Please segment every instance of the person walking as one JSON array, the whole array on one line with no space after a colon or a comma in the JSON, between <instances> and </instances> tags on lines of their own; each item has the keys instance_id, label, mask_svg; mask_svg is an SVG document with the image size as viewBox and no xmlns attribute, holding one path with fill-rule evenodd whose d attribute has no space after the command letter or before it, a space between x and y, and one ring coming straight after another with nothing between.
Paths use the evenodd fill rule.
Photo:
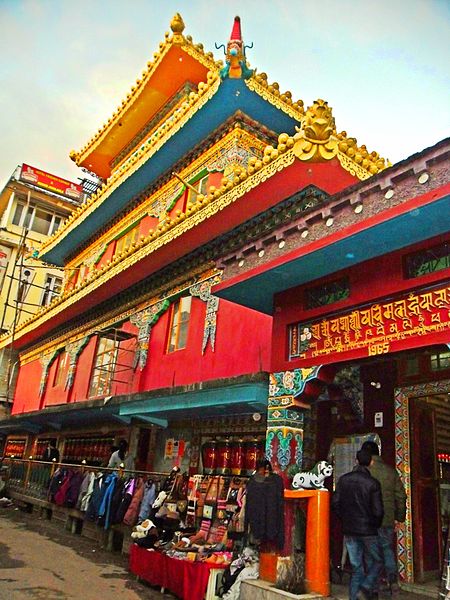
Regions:
<instances>
[{"instance_id":1,"label":"person walking","mask_svg":"<svg viewBox=\"0 0 450 600\"><path fill-rule=\"evenodd\" d=\"M404 522L406 517L406 493L402 482L396 470L390 466L384 463L380 455L378 445L372 441L363 442L362 449L369 451L373 459L369 469L372 476L380 482L382 492L384 513L383 521L378 531L378 541L382 555L384 568L390 591L393 596L398 595L399 589L397 578L397 565L394 547L395 522Z\"/></svg>"},{"instance_id":2,"label":"person walking","mask_svg":"<svg viewBox=\"0 0 450 600\"><path fill-rule=\"evenodd\" d=\"M352 569L352 574L349 587L349 600L370 600L377 583L382 566L382 558L378 542L378 529L381 525L383 517L383 504L380 483L370 474L369 467L372 461L372 456L368 450L359 450L356 455L357 464L353 470L340 478L332 499L332 508L341 519L344 536L344 541ZM364 561L367 566L367 573L364 569Z\"/></svg>"}]
</instances>

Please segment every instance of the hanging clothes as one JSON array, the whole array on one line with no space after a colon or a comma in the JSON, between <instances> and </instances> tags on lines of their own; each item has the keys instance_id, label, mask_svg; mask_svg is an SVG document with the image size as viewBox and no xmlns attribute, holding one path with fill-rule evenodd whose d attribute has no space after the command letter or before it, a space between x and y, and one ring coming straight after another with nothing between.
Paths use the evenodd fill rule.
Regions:
<instances>
[{"instance_id":1,"label":"hanging clothes","mask_svg":"<svg viewBox=\"0 0 450 600\"><path fill-rule=\"evenodd\" d=\"M136 480L135 490L128 509L123 520L124 524L132 526L135 526L137 522L139 511L143 496L144 492L144 482L142 478Z\"/></svg>"},{"instance_id":2,"label":"hanging clothes","mask_svg":"<svg viewBox=\"0 0 450 600\"><path fill-rule=\"evenodd\" d=\"M117 520L117 514L122 502L125 491L125 487L126 483L125 479L119 477L116 482L115 488L111 499L110 514L110 520L111 524L116 524L122 522Z\"/></svg>"},{"instance_id":3,"label":"hanging clothes","mask_svg":"<svg viewBox=\"0 0 450 600\"><path fill-rule=\"evenodd\" d=\"M67 472L67 468L58 468L55 472L51 479L49 484L48 495L48 499L51 503L55 501L55 496L58 492L66 476Z\"/></svg>"},{"instance_id":4,"label":"hanging clothes","mask_svg":"<svg viewBox=\"0 0 450 600\"><path fill-rule=\"evenodd\" d=\"M84 478L84 474L80 471L75 471L71 479L70 483L67 489L65 499L65 506L71 508L75 507L77 502L81 486Z\"/></svg>"},{"instance_id":5,"label":"hanging clothes","mask_svg":"<svg viewBox=\"0 0 450 600\"><path fill-rule=\"evenodd\" d=\"M145 520L149 517L151 508L156 497L156 486L154 482L150 480L148 480L145 485L142 502L140 508L138 519L138 524Z\"/></svg>"},{"instance_id":6,"label":"hanging clothes","mask_svg":"<svg viewBox=\"0 0 450 600\"><path fill-rule=\"evenodd\" d=\"M98 473L94 479L93 486L93 490L86 509L86 519L90 521L96 521L98 517L101 502L104 490L104 484L103 477L102 473Z\"/></svg>"},{"instance_id":7,"label":"hanging clothes","mask_svg":"<svg viewBox=\"0 0 450 600\"><path fill-rule=\"evenodd\" d=\"M123 522L123 520L131 502L135 487L136 481L137 479L133 478L128 481L125 484L122 497L122 500L118 508L114 517L114 523L119 523Z\"/></svg>"},{"instance_id":8,"label":"hanging clothes","mask_svg":"<svg viewBox=\"0 0 450 600\"><path fill-rule=\"evenodd\" d=\"M106 476L103 487L104 491L100 505L98 513L98 524L104 527L104 529L108 529L110 525L111 511L111 504L118 478L118 474L114 472Z\"/></svg>"},{"instance_id":9,"label":"hanging clothes","mask_svg":"<svg viewBox=\"0 0 450 600\"><path fill-rule=\"evenodd\" d=\"M74 471L68 470L65 475L60 487L54 497L54 501L58 506L62 506L65 504L66 496L68 490L73 476L74 476Z\"/></svg>"},{"instance_id":10,"label":"hanging clothes","mask_svg":"<svg viewBox=\"0 0 450 600\"><path fill-rule=\"evenodd\" d=\"M280 548L284 547L284 486L282 478L274 472L267 476L256 474L248 481L246 492L245 521L245 532L249 531L256 540L263 541L273 542Z\"/></svg>"},{"instance_id":11,"label":"hanging clothes","mask_svg":"<svg viewBox=\"0 0 450 600\"><path fill-rule=\"evenodd\" d=\"M94 486L95 474L92 472L88 472L84 477L80 490L76 506L80 511L85 512L86 510L93 492Z\"/></svg>"}]
</instances>

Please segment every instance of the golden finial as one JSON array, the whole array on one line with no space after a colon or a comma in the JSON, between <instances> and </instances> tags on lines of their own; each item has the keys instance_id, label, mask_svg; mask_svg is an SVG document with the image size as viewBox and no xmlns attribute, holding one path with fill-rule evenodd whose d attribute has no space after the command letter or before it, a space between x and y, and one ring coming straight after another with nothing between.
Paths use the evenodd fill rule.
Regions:
<instances>
[{"instance_id":1,"label":"golden finial","mask_svg":"<svg viewBox=\"0 0 450 600\"><path fill-rule=\"evenodd\" d=\"M184 42L184 38L182 34L185 28L184 22L180 14L176 13L171 22L170 27L173 33L173 42L176 44L180 44Z\"/></svg>"}]
</instances>

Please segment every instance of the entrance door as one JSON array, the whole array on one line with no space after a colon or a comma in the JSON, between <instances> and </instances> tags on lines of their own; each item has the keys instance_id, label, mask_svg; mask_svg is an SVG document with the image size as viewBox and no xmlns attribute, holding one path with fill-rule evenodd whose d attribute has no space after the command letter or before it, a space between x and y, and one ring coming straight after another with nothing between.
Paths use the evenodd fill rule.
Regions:
<instances>
[{"instance_id":1,"label":"entrance door","mask_svg":"<svg viewBox=\"0 0 450 600\"><path fill-rule=\"evenodd\" d=\"M414 566L415 580L421 582L437 577L440 571L441 559L441 529L437 462L436 439L435 408L423 399L413 399L410 402L412 502Z\"/></svg>"}]
</instances>

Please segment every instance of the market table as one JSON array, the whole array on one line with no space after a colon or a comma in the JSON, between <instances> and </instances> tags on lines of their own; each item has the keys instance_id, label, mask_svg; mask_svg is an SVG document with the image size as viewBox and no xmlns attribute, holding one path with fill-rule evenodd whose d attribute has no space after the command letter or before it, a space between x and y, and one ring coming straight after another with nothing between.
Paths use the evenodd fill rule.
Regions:
<instances>
[{"instance_id":1,"label":"market table","mask_svg":"<svg viewBox=\"0 0 450 600\"><path fill-rule=\"evenodd\" d=\"M167 589L183 600L211 600L215 598L215 586L218 574L225 568L218 565L173 558L160 552L139 547L134 543L130 546L129 563L129 568L131 572L152 585Z\"/></svg>"}]
</instances>

